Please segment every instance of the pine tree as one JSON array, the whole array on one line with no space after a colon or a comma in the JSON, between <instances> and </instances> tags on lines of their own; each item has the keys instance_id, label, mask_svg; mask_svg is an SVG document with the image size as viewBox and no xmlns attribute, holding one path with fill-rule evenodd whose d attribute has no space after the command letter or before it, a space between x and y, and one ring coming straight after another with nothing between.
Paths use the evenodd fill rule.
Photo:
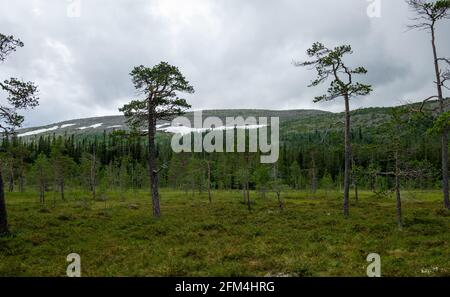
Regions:
<instances>
[{"instance_id":1,"label":"pine tree","mask_svg":"<svg viewBox=\"0 0 450 297\"><path fill-rule=\"evenodd\" d=\"M31 82L26 82L12 77L11 79L0 82L0 91L3 91L7 93L6 101L8 105L0 105L0 138L8 137L9 134L13 134L14 129L21 126L25 118L16 111L37 107L39 98L37 97L38 90L35 84ZM11 36L7 36L0 33L0 62L4 62L7 56L16 50L16 49L24 46L23 42ZM9 232L8 227L7 214L4 190L4 185L2 171L0 170L0 236ZM3 166L1 158L0 160L0 168Z\"/></svg>"},{"instance_id":2,"label":"pine tree","mask_svg":"<svg viewBox=\"0 0 450 297\"><path fill-rule=\"evenodd\" d=\"M158 218L161 214L160 208L158 172L162 169L157 166L157 152L155 143L156 127L157 120L169 120L174 116L181 114L190 107L186 100L178 97L178 93L193 93L194 89L182 74L177 67L172 66L165 62L161 63L151 68L142 66L135 67L131 73L133 83L135 87L145 97L140 100L134 100L120 109L125 115L128 123L132 128L135 133L141 134L142 128L146 127L146 134L148 138L148 158L153 210L154 217Z\"/></svg>"},{"instance_id":3,"label":"pine tree","mask_svg":"<svg viewBox=\"0 0 450 297\"><path fill-rule=\"evenodd\" d=\"M450 57L445 58L438 55L437 44L437 36L436 32L438 24L447 19L450 19L450 0L440 0L433 2L429 2L422 0L408 0L407 2L412 10L415 12L416 16L413 20L415 24L409 26L410 29L427 30L431 36L431 45L433 56L433 62L435 78L433 79L436 85L437 94L425 99L424 103L433 99L438 99L439 105L439 112L440 116L444 115L447 110L443 94L443 89L449 87L444 84L450 80L450 69L443 71L442 63L450 67ZM448 164L449 160L448 151L448 133L450 128L446 126L441 130L441 155L442 177L442 189L445 209L450 209L449 186L449 172Z\"/></svg>"},{"instance_id":4,"label":"pine tree","mask_svg":"<svg viewBox=\"0 0 450 297\"><path fill-rule=\"evenodd\" d=\"M301 63L296 63L297 66L314 66L317 72L317 77L309 86L317 86L325 82L329 79L332 79L327 94L315 97L314 102L331 101L340 97L344 97L345 109L345 127L344 131L345 157L344 188L344 205L343 212L345 217L349 217L349 195L351 175L351 143L350 100L352 97L369 95L372 91L372 86L354 81L354 75L366 74L367 70L363 67L357 67L353 69L349 67L345 64L343 59L345 55L353 53L350 45L343 45L330 49L326 47L321 43L318 42L313 44L311 48L306 51L308 55L312 60Z\"/></svg>"},{"instance_id":5,"label":"pine tree","mask_svg":"<svg viewBox=\"0 0 450 297\"><path fill-rule=\"evenodd\" d=\"M38 187L39 195L39 200L42 206L45 204L45 194L48 190L48 188L51 182L53 177L51 168L49 160L45 154L40 154L35 161L32 170L32 175L35 182Z\"/></svg>"}]
</instances>

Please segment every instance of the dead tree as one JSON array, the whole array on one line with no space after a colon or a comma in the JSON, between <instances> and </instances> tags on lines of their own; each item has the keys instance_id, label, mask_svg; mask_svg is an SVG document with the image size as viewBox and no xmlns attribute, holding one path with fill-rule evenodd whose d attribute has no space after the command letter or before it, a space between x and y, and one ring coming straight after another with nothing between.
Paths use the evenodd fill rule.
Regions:
<instances>
[{"instance_id":1,"label":"dead tree","mask_svg":"<svg viewBox=\"0 0 450 297\"><path fill-rule=\"evenodd\" d=\"M450 67L450 58L444 58L439 56L437 52L437 42L436 31L438 23L443 20L450 18L450 0L440 0L433 2L428 2L424 0L408 0L407 2L411 9L416 15L412 20L415 23L409 26L410 29L427 30L431 36L431 45L433 56L433 63L435 75L435 82L437 90L437 95L431 96L423 101L421 111L424 106L425 102L429 101L433 99L437 99L439 104L438 109L439 114L443 114L447 108L443 94L443 88L447 88L445 84L450 78L449 70L443 72L441 65L443 63ZM448 129L446 126L441 133L442 177L442 189L444 200L444 207L450 210L448 164L449 160L448 153Z\"/></svg>"}]
</instances>

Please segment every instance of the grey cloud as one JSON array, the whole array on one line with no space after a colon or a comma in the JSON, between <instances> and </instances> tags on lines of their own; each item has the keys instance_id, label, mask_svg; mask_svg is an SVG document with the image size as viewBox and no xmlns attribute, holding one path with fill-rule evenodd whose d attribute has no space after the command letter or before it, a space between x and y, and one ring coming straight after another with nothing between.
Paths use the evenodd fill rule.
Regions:
<instances>
[{"instance_id":1,"label":"grey cloud","mask_svg":"<svg viewBox=\"0 0 450 297\"><path fill-rule=\"evenodd\" d=\"M405 32L410 14L403 0L382 0L382 18L370 19L365 12L369 2L362 0L337 1L333 0L300 1L294 0L271 1L267 0L171 0L131 1L81 0L81 18L68 18L66 12L68 1L58 0L31 0L11 2L0 13L0 27L3 34L13 34L25 41L25 47L18 51L0 66L0 79L13 75L38 82L41 92L41 105L37 110L27 113L27 125L41 124L66 119L119 113L118 108L135 96L128 74L134 66L141 64L151 66L162 60L178 65L196 89L196 93L187 97L194 109L213 108L317 108L335 111L343 110L341 101L323 104L312 104L312 98L325 90L326 86L312 89L307 86L316 73L292 66L292 61L305 59L305 50L315 41L321 41L331 46L346 43L353 45L355 53L349 60L350 65L364 65L370 71L363 80L371 82L375 89L372 96L355 100L352 105L358 107L400 104L401 100L416 100L433 92L431 57L429 38L424 32ZM447 23L441 26L439 33L439 50L443 53L450 53L450 40L445 33Z\"/></svg>"}]
</instances>

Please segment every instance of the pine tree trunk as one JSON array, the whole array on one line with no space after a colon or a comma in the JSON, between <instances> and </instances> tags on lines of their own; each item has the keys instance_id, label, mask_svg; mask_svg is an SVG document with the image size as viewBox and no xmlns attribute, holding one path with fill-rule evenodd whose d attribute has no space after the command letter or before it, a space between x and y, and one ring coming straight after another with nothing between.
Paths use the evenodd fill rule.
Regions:
<instances>
[{"instance_id":1,"label":"pine tree trunk","mask_svg":"<svg viewBox=\"0 0 450 297\"><path fill-rule=\"evenodd\" d=\"M94 202L97 198L96 191L96 158L95 147L94 149L91 167L91 186L93 198Z\"/></svg>"},{"instance_id":2,"label":"pine tree trunk","mask_svg":"<svg viewBox=\"0 0 450 297\"><path fill-rule=\"evenodd\" d=\"M395 176L395 181L396 197L397 203L396 207L397 215L397 223L399 228L402 228L403 225L402 220L402 205L401 201L400 182L400 173L398 155L398 151L396 151L395 156L396 161Z\"/></svg>"},{"instance_id":3,"label":"pine tree trunk","mask_svg":"<svg viewBox=\"0 0 450 297\"><path fill-rule=\"evenodd\" d=\"M281 198L281 194L278 190L276 193L276 195L278 200L279 206L281 211L283 211L285 207L283 202Z\"/></svg>"},{"instance_id":4,"label":"pine tree trunk","mask_svg":"<svg viewBox=\"0 0 450 297\"><path fill-rule=\"evenodd\" d=\"M249 155L248 151L246 151L245 156L246 175L245 178L245 184L247 196L247 202L248 210L251 211L251 204L249 188L250 168Z\"/></svg>"},{"instance_id":5,"label":"pine tree trunk","mask_svg":"<svg viewBox=\"0 0 450 297\"><path fill-rule=\"evenodd\" d=\"M10 170L9 177L9 189L8 187L9 192L13 192L14 190L14 175L12 167Z\"/></svg>"},{"instance_id":6,"label":"pine tree trunk","mask_svg":"<svg viewBox=\"0 0 450 297\"><path fill-rule=\"evenodd\" d=\"M343 212L346 219L349 215L349 196L350 186L351 164L351 153L350 130L350 115L349 98L347 94L344 99L345 99L345 156L345 161L344 184L344 205Z\"/></svg>"},{"instance_id":7,"label":"pine tree trunk","mask_svg":"<svg viewBox=\"0 0 450 297\"><path fill-rule=\"evenodd\" d=\"M442 162L443 184L444 206L446 209L450 209L449 188L448 159L448 130L445 130L442 136Z\"/></svg>"},{"instance_id":8,"label":"pine tree trunk","mask_svg":"<svg viewBox=\"0 0 450 297\"><path fill-rule=\"evenodd\" d=\"M158 172L156 166L156 154L155 135L156 131L155 130L155 126L156 122L153 116L153 112L150 110L149 112L148 131L149 160L149 170L152 199L153 216L157 218L161 217L158 183Z\"/></svg>"},{"instance_id":9,"label":"pine tree trunk","mask_svg":"<svg viewBox=\"0 0 450 297\"><path fill-rule=\"evenodd\" d=\"M376 176L377 175L372 175L370 178L370 188L373 193L375 190Z\"/></svg>"},{"instance_id":10,"label":"pine tree trunk","mask_svg":"<svg viewBox=\"0 0 450 297\"><path fill-rule=\"evenodd\" d=\"M311 185L311 189L313 193L316 193L318 185L318 181L316 169L315 155L313 153L312 156L312 176Z\"/></svg>"},{"instance_id":11,"label":"pine tree trunk","mask_svg":"<svg viewBox=\"0 0 450 297\"><path fill-rule=\"evenodd\" d=\"M24 181L24 177L23 172L20 172L19 179L19 190L22 194L25 190Z\"/></svg>"},{"instance_id":12,"label":"pine tree trunk","mask_svg":"<svg viewBox=\"0 0 450 297\"><path fill-rule=\"evenodd\" d=\"M41 182L40 189L40 202L43 206L45 203L45 184L44 186Z\"/></svg>"},{"instance_id":13,"label":"pine tree trunk","mask_svg":"<svg viewBox=\"0 0 450 297\"><path fill-rule=\"evenodd\" d=\"M64 190L65 186L64 179L61 179L60 184L60 190L61 198L64 202L65 198L65 195Z\"/></svg>"},{"instance_id":14,"label":"pine tree trunk","mask_svg":"<svg viewBox=\"0 0 450 297\"><path fill-rule=\"evenodd\" d=\"M209 202L212 203L211 190L211 166L209 160L207 164L208 170L208 194Z\"/></svg>"},{"instance_id":15,"label":"pine tree trunk","mask_svg":"<svg viewBox=\"0 0 450 297\"><path fill-rule=\"evenodd\" d=\"M247 202L248 210L251 211L251 203L249 189L249 183L247 179L246 184L246 188Z\"/></svg>"},{"instance_id":16,"label":"pine tree trunk","mask_svg":"<svg viewBox=\"0 0 450 297\"><path fill-rule=\"evenodd\" d=\"M4 190L4 186L1 167L1 161L0 163L0 235L7 234L8 232L7 212L6 207L5 197Z\"/></svg>"},{"instance_id":17,"label":"pine tree trunk","mask_svg":"<svg viewBox=\"0 0 450 297\"><path fill-rule=\"evenodd\" d=\"M449 130L445 129L441 137L442 155L442 188L444 200L444 206L446 209L450 209L449 188L448 160L448 131ZM431 28L432 40L432 45L434 61L434 65L436 78L436 83L437 87L439 104L440 114L443 114L445 110L444 106L444 102L440 72L439 63L436 46L435 31L434 24Z\"/></svg>"}]
</instances>

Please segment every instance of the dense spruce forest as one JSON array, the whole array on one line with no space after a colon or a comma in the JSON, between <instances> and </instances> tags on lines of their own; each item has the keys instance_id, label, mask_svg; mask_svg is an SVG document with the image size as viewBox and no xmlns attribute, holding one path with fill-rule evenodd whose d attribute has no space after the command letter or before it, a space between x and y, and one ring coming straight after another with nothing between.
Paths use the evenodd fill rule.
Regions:
<instances>
[{"instance_id":1,"label":"dense spruce forest","mask_svg":"<svg viewBox=\"0 0 450 297\"><path fill-rule=\"evenodd\" d=\"M279 162L273 165L259 164L259 154L249 153L174 153L170 146L170 134L159 133L157 139L157 160L162 167L159 174L161 186L185 191L193 194L210 190L245 189L247 182L250 190L257 190L263 195L269 191L275 191L282 185L284 189L306 190L314 192L318 189L342 190L343 176L343 159L342 128L339 122L340 114L315 116L315 129L306 130L301 120L288 120L283 123ZM148 148L146 138L124 137L118 133L105 132L91 135L59 135L51 134L29 138L9 137L2 140L1 149L4 177L9 191L25 191L29 189L37 191L43 204L47 192L58 192L64 200L64 192L71 189L88 189L94 199L106 199L106 189L128 190L148 188ZM395 166L395 148L400 146L402 153L401 168L404 173L401 187L411 189L439 189L441 177L439 171L440 162L439 139L429 131L433 122L431 116L404 113L407 118L401 124L401 133L397 133L392 114L395 110L413 110L418 104L393 108L368 109L354 111L355 124L351 132L354 149L352 183L356 196L358 188L372 191L381 197L388 195L394 187L394 177L388 174Z\"/></svg>"}]
</instances>

